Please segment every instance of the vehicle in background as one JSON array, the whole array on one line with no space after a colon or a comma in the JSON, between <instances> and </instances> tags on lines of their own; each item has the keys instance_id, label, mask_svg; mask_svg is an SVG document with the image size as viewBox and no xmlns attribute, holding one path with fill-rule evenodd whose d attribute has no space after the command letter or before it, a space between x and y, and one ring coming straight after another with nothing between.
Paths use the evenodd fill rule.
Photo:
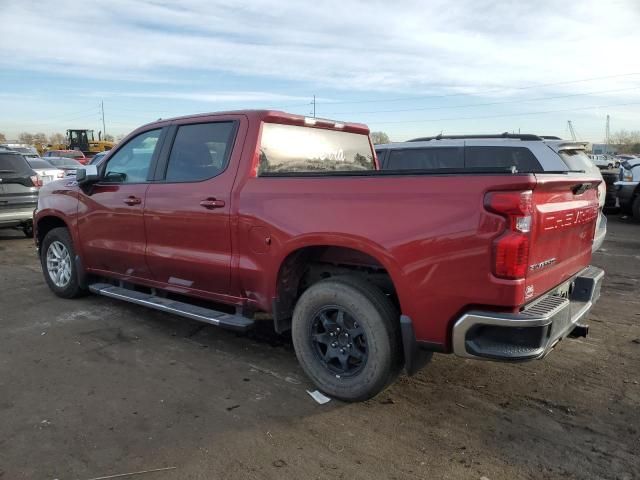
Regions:
<instances>
[{"instance_id":1,"label":"vehicle in background","mask_svg":"<svg viewBox=\"0 0 640 480\"><path fill-rule=\"evenodd\" d=\"M79 161L72 158L60 157L47 157L47 161L51 163L55 167L64 171L64 175L75 175L78 168L84 167Z\"/></svg>"},{"instance_id":2,"label":"vehicle in background","mask_svg":"<svg viewBox=\"0 0 640 480\"><path fill-rule=\"evenodd\" d=\"M33 158L26 157L27 162L31 168L35 171L41 180L44 185L52 181L66 177L65 176L65 171L55 167L50 162L39 157Z\"/></svg>"},{"instance_id":3,"label":"vehicle in background","mask_svg":"<svg viewBox=\"0 0 640 480\"><path fill-rule=\"evenodd\" d=\"M583 319L599 295L603 271L589 265L598 212L599 175L574 176L553 151L537 141L558 164L558 171L546 172L528 161L526 148L517 172L501 167L485 168L482 175L461 167L446 172L378 171L367 126L270 111L241 111L167 119L148 124L131 133L102 162L78 170L75 182L56 182L43 187L34 216L37 242L45 281L56 295L68 299L88 291L243 332L268 318L278 333L291 330L295 352L305 372L325 394L350 401L369 399L386 387L404 366L412 374L435 352L454 353L465 358L511 361L543 358L563 337L587 335Z\"/></svg>"},{"instance_id":4,"label":"vehicle in background","mask_svg":"<svg viewBox=\"0 0 640 480\"><path fill-rule=\"evenodd\" d=\"M76 160L83 165L89 164L89 158L84 155L84 153L78 150L50 150L44 153L43 158L54 157L60 157L71 158Z\"/></svg>"},{"instance_id":5,"label":"vehicle in background","mask_svg":"<svg viewBox=\"0 0 640 480\"><path fill-rule=\"evenodd\" d=\"M28 145L20 144L7 144L8 147L13 151L17 152L21 154L26 158L40 158L39 154L36 148L32 146Z\"/></svg>"},{"instance_id":6,"label":"vehicle in background","mask_svg":"<svg viewBox=\"0 0 640 480\"><path fill-rule=\"evenodd\" d=\"M619 174L619 179L615 184L617 198L621 209L624 213L633 215L635 219L640 220L640 157L622 162Z\"/></svg>"},{"instance_id":7,"label":"vehicle in background","mask_svg":"<svg viewBox=\"0 0 640 480\"><path fill-rule=\"evenodd\" d=\"M613 169L616 165L616 160L610 156L604 155L589 155L589 157L596 166L601 169Z\"/></svg>"},{"instance_id":8,"label":"vehicle in background","mask_svg":"<svg viewBox=\"0 0 640 480\"><path fill-rule=\"evenodd\" d=\"M34 211L37 205L38 193L42 183L36 172L31 168L24 157L20 153L9 151L0 151L0 228L20 228L28 238L33 236L33 224L32 220Z\"/></svg>"},{"instance_id":9,"label":"vehicle in background","mask_svg":"<svg viewBox=\"0 0 640 480\"><path fill-rule=\"evenodd\" d=\"M563 140L556 137L545 137L528 134L512 134L505 133L494 135L474 135L452 136L440 135L433 137L424 137L400 143L380 144L375 146L377 157L382 169L391 170L415 170L438 171L446 173L447 169L464 169L470 172L481 173L499 168L506 172L514 171L553 172L571 170L567 175L578 180L584 176L603 178L601 171L589 158L586 153L586 142L579 142ZM606 186L603 180L598 187L598 195L600 207L593 245L593 252L600 248L606 235L607 220L603 213L606 197Z\"/></svg>"},{"instance_id":10,"label":"vehicle in background","mask_svg":"<svg viewBox=\"0 0 640 480\"><path fill-rule=\"evenodd\" d=\"M620 154L615 156L615 158L618 163L618 165L625 161L638 159L638 155L624 154Z\"/></svg>"},{"instance_id":11,"label":"vehicle in background","mask_svg":"<svg viewBox=\"0 0 640 480\"><path fill-rule=\"evenodd\" d=\"M97 153L90 159L89 164L92 165L96 165L107 155L108 151L103 151L105 152L101 152Z\"/></svg>"}]
</instances>

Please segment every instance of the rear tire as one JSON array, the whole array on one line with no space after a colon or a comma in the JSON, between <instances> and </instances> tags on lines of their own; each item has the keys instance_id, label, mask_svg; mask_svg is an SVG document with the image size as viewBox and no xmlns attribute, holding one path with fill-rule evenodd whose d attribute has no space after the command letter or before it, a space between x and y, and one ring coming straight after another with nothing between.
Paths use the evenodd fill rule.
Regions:
<instances>
[{"instance_id":1,"label":"rear tire","mask_svg":"<svg viewBox=\"0 0 640 480\"><path fill-rule=\"evenodd\" d=\"M636 195L636 196L633 200L632 205L631 212L635 220L640 221L640 195Z\"/></svg>"},{"instance_id":2,"label":"rear tire","mask_svg":"<svg viewBox=\"0 0 640 480\"><path fill-rule=\"evenodd\" d=\"M402 351L398 312L389 299L374 285L357 277L344 276L323 280L313 285L304 292L295 306L292 323L292 337L297 357L303 369L320 390L332 397L347 401L363 401L371 398L388 386L395 378L401 369Z\"/></svg>"},{"instance_id":3,"label":"rear tire","mask_svg":"<svg viewBox=\"0 0 640 480\"><path fill-rule=\"evenodd\" d=\"M27 238L33 238L33 225L31 224L27 224L22 227L22 230L24 234Z\"/></svg>"},{"instance_id":4,"label":"rear tire","mask_svg":"<svg viewBox=\"0 0 640 480\"><path fill-rule=\"evenodd\" d=\"M51 229L45 236L41 245L40 258L44 276L49 287L57 296L68 299L78 297L87 292L79 286L79 277L75 260L75 252L69 231L63 227Z\"/></svg>"}]
</instances>

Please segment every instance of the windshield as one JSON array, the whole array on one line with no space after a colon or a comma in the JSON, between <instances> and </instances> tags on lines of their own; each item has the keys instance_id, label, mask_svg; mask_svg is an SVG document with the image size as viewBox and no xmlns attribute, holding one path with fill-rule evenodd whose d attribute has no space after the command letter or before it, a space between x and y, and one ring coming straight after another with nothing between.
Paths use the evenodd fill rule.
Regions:
<instances>
[{"instance_id":1,"label":"windshield","mask_svg":"<svg viewBox=\"0 0 640 480\"><path fill-rule=\"evenodd\" d=\"M375 170L374 155L367 135L324 129L281 124L263 123L260 150L260 162L257 175L273 175L306 172L339 171L360 171Z\"/></svg>"}]
</instances>

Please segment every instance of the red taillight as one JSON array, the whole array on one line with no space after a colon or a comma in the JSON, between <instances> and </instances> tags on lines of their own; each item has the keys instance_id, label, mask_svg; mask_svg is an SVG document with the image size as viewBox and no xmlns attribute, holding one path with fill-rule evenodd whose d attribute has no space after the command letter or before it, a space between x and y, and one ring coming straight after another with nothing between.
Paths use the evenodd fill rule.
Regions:
<instances>
[{"instance_id":1,"label":"red taillight","mask_svg":"<svg viewBox=\"0 0 640 480\"><path fill-rule=\"evenodd\" d=\"M43 183L41 179L36 175L32 176L30 178L34 187L42 187L43 185Z\"/></svg>"},{"instance_id":2,"label":"red taillight","mask_svg":"<svg viewBox=\"0 0 640 480\"><path fill-rule=\"evenodd\" d=\"M506 232L496 239L493 244L494 274L500 278L515 279L524 278L527 272L529 252L529 234L531 229L533 208L532 203L532 191L512 191L490 192L485 195L485 208L489 211L503 216L506 220Z\"/></svg>"}]
</instances>

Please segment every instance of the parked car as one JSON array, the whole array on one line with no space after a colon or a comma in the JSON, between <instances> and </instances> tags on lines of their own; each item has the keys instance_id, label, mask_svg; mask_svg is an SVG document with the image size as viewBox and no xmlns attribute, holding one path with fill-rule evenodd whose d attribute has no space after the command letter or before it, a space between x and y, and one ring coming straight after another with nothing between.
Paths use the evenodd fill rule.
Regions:
<instances>
[{"instance_id":1,"label":"parked car","mask_svg":"<svg viewBox=\"0 0 640 480\"><path fill-rule=\"evenodd\" d=\"M37 205L38 191L42 183L35 171L31 168L24 157L20 153L9 151L0 151L0 228L19 228L29 237L33 235L33 212Z\"/></svg>"},{"instance_id":2,"label":"parked car","mask_svg":"<svg viewBox=\"0 0 640 480\"><path fill-rule=\"evenodd\" d=\"M83 152L76 150L50 150L45 152L43 156L44 158L53 157L58 157L71 158L76 160L83 165L89 164L89 158L85 156Z\"/></svg>"},{"instance_id":3,"label":"parked car","mask_svg":"<svg viewBox=\"0 0 640 480\"><path fill-rule=\"evenodd\" d=\"M372 397L393 381L403 364L411 374L436 352L454 353L465 358L511 361L543 358L563 337L587 334L584 318L599 295L604 271L589 265L598 212L598 175L571 176L566 166L554 173L522 166L518 172L488 167L481 176L461 167L447 172L378 171L366 125L311 118L274 111L244 111L190 116L153 122L131 133L102 163L79 169L74 183L60 181L43 187L34 217L37 243L45 280L56 295L70 299L88 291L243 332L268 317L277 332L291 331L295 352L305 372L323 393L352 402Z\"/></svg>"},{"instance_id":4,"label":"parked car","mask_svg":"<svg viewBox=\"0 0 640 480\"><path fill-rule=\"evenodd\" d=\"M45 184L58 179L65 177L65 171L57 168L47 161L39 157L33 158L26 157L27 162L29 165L36 173L44 185Z\"/></svg>"},{"instance_id":5,"label":"parked car","mask_svg":"<svg viewBox=\"0 0 640 480\"><path fill-rule=\"evenodd\" d=\"M63 171L65 175L75 175L78 168L81 168L83 165L78 161L72 158L62 157L47 157L47 160L57 168Z\"/></svg>"},{"instance_id":6,"label":"parked car","mask_svg":"<svg viewBox=\"0 0 640 480\"><path fill-rule=\"evenodd\" d=\"M640 157L632 160L628 160L622 163L620 168L619 179L615 184L617 189L616 194L622 211L628 214L632 214L634 218L640 220Z\"/></svg>"},{"instance_id":7,"label":"parked car","mask_svg":"<svg viewBox=\"0 0 640 480\"><path fill-rule=\"evenodd\" d=\"M594 164L601 169L613 169L616 165L616 160L610 156L604 155L590 155L589 157Z\"/></svg>"},{"instance_id":8,"label":"parked car","mask_svg":"<svg viewBox=\"0 0 640 480\"><path fill-rule=\"evenodd\" d=\"M505 134L492 135L477 135L422 137L407 142L375 145L376 153L382 169L393 170L417 169L444 172L448 169L464 169L470 172L480 173L498 168L504 171L525 171L537 173L571 170L566 175L576 179L596 177L603 179L602 173L586 155L586 142L565 141L556 137L545 137L528 134ZM601 247L607 232L607 220L603 213L606 197L606 186L603 180L598 187L598 195L600 208L592 247L594 252Z\"/></svg>"},{"instance_id":9,"label":"parked car","mask_svg":"<svg viewBox=\"0 0 640 480\"><path fill-rule=\"evenodd\" d=\"M37 150L33 147L28 145L12 144L8 144L8 147L13 151L17 152L21 154L26 158L39 158L39 154Z\"/></svg>"}]
</instances>

